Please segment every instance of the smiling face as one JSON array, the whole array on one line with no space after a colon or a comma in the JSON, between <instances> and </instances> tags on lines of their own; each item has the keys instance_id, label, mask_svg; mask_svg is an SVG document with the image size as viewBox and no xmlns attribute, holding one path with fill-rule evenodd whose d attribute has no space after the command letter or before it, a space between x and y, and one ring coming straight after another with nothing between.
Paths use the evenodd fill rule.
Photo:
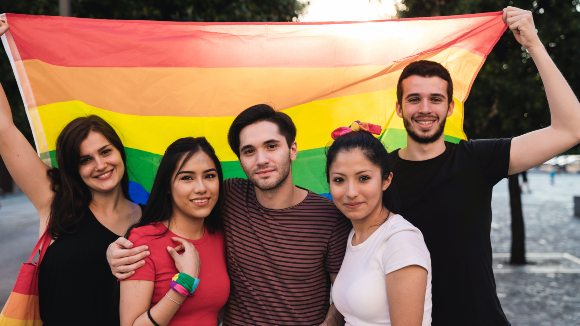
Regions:
<instances>
[{"instance_id":1,"label":"smiling face","mask_svg":"<svg viewBox=\"0 0 580 326\"><path fill-rule=\"evenodd\" d=\"M392 174L386 179L383 178L380 167L369 161L363 152L359 149L339 152L330 167L329 172L329 179L330 191L334 202L338 209L348 218L354 221L359 221L367 218L370 216L378 216L383 207L382 200L383 193L390 185Z\"/></svg>"},{"instance_id":2,"label":"smiling face","mask_svg":"<svg viewBox=\"0 0 580 326\"><path fill-rule=\"evenodd\" d=\"M173 213L189 218L204 218L208 216L218 201L220 184L216 167L211 158L204 152L200 150L191 157L183 166L180 171L174 171L171 184L170 191L172 197ZM177 163L177 167L180 167L186 155Z\"/></svg>"},{"instance_id":3,"label":"smiling face","mask_svg":"<svg viewBox=\"0 0 580 326\"><path fill-rule=\"evenodd\" d=\"M125 171L125 167L120 153L100 132L91 131L85 140L81 142L79 149L80 154L79 167L79 174L86 185L90 188L92 192L107 192L111 191L117 187L119 187Z\"/></svg>"},{"instance_id":4,"label":"smiling face","mask_svg":"<svg viewBox=\"0 0 580 326\"><path fill-rule=\"evenodd\" d=\"M296 141L289 149L285 137L279 133L278 126L272 122L262 121L250 125L244 128L240 133L240 163L250 182L260 190L267 191L276 189L286 183L291 172L291 163L296 159L297 151Z\"/></svg>"},{"instance_id":5,"label":"smiling face","mask_svg":"<svg viewBox=\"0 0 580 326\"><path fill-rule=\"evenodd\" d=\"M446 117L451 116L453 112L454 104L453 99L448 99L447 90L447 81L437 77L424 77L413 75L403 80L402 85L403 89L402 104L397 103L396 109L398 116L402 118L408 134L413 141L423 144L429 144L443 139L443 135Z\"/></svg>"}]
</instances>

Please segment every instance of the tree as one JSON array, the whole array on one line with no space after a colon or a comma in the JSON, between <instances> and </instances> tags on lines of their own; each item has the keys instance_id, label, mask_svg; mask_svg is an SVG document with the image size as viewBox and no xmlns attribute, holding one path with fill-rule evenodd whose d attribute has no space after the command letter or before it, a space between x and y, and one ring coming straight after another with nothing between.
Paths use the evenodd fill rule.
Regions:
<instances>
[{"instance_id":1,"label":"tree","mask_svg":"<svg viewBox=\"0 0 580 326\"><path fill-rule=\"evenodd\" d=\"M515 39L509 29L501 38L487 58L472 86L469 98L466 102L464 129L469 138L491 138L512 137L548 126L550 122L550 114L546 97L539 74L529 54ZM580 0L567 1L545 0L514 0L509 2L496 0L402 0L398 10L399 17L404 18L443 15L454 15L498 11L509 5L532 11L540 39L576 94L580 91L580 63L577 59L580 49ZM514 264L525 264L525 238L524 223L521 204L521 195L517 175L509 177L508 183L512 216L512 253L510 262ZM580 146L576 146L566 153L580 153Z\"/></svg>"}]
</instances>

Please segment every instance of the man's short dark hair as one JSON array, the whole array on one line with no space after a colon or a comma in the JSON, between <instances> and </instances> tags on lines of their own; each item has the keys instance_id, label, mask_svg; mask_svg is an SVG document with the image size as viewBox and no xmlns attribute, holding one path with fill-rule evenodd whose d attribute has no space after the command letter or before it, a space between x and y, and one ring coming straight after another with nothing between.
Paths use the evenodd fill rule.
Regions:
<instances>
[{"instance_id":1,"label":"man's short dark hair","mask_svg":"<svg viewBox=\"0 0 580 326\"><path fill-rule=\"evenodd\" d=\"M270 106L266 104L259 104L246 109L237 116L230 128L228 134L228 142L232 150L237 156L239 159L240 155L240 134L243 129L248 126L258 122L267 121L276 124L278 127L279 133L284 136L289 148L291 147L296 137L296 128L291 118L285 113L276 111Z\"/></svg>"},{"instance_id":2,"label":"man's short dark hair","mask_svg":"<svg viewBox=\"0 0 580 326\"><path fill-rule=\"evenodd\" d=\"M404 68L399 78L397 85L397 101L401 106L403 93L402 81L407 78L413 76L418 76L427 78L434 77L438 77L448 82L447 91L448 101L448 105L450 104L453 98L453 83L449 72L442 64L432 61L424 60L420 60L411 63Z\"/></svg>"}]
</instances>

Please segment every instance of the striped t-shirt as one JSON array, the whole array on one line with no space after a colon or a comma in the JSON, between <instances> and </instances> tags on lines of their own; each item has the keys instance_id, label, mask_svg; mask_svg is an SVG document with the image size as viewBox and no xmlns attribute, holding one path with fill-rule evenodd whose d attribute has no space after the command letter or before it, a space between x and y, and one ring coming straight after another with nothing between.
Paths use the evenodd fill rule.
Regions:
<instances>
[{"instance_id":1,"label":"striped t-shirt","mask_svg":"<svg viewBox=\"0 0 580 326\"><path fill-rule=\"evenodd\" d=\"M309 191L305 199L296 206L278 210L262 207L256 199L254 187L247 179L227 179L225 183L225 195L224 222L227 245L227 262L231 283L230 295L225 314L224 325L318 325L323 322L329 308L330 281L328 273L338 273L344 257L348 235L351 228L350 221L326 198Z\"/></svg>"}]
</instances>

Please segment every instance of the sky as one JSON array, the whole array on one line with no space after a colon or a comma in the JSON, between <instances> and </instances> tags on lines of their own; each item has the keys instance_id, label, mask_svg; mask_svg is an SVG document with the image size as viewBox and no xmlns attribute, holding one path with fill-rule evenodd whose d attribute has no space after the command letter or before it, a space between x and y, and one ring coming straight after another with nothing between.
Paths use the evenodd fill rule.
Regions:
<instances>
[{"instance_id":1,"label":"sky","mask_svg":"<svg viewBox=\"0 0 580 326\"><path fill-rule=\"evenodd\" d=\"M299 21L304 22L327 21L359 21L389 19L396 15L395 0L310 0L310 5L307 9L307 13L300 17Z\"/></svg>"}]
</instances>

